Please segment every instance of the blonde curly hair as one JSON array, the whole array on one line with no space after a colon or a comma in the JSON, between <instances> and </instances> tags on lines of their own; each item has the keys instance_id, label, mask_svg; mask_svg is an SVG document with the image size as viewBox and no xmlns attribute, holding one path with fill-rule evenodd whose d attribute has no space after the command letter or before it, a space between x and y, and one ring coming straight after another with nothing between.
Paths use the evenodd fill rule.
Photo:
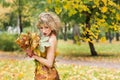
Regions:
<instances>
[{"instance_id":1,"label":"blonde curly hair","mask_svg":"<svg viewBox=\"0 0 120 80\"><path fill-rule=\"evenodd\" d=\"M39 19L37 23L37 27L40 28L41 24L44 24L51 28L52 30L53 31L57 33L61 27L61 23L60 19L55 13L51 12L43 12L39 15Z\"/></svg>"}]
</instances>

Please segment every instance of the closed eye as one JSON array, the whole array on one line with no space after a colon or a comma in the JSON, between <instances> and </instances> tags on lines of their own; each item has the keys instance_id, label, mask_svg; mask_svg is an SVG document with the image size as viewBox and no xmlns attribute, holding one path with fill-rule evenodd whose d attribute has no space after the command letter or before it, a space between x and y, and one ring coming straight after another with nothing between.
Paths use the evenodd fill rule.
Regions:
<instances>
[{"instance_id":1,"label":"closed eye","mask_svg":"<svg viewBox=\"0 0 120 80\"><path fill-rule=\"evenodd\" d=\"M50 27L46 26L44 27L47 29Z\"/></svg>"},{"instance_id":2,"label":"closed eye","mask_svg":"<svg viewBox=\"0 0 120 80\"><path fill-rule=\"evenodd\" d=\"M43 27L38 28L41 29L43 29Z\"/></svg>"}]
</instances>

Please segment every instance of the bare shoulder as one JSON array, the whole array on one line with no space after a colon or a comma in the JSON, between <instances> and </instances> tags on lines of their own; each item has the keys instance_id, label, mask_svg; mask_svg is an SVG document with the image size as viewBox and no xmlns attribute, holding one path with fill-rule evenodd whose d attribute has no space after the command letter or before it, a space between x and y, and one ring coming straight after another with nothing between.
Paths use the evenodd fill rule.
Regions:
<instances>
[{"instance_id":1,"label":"bare shoulder","mask_svg":"<svg viewBox=\"0 0 120 80\"><path fill-rule=\"evenodd\" d=\"M49 41L50 43L55 44L57 43L57 39L55 35L51 35Z\"/></svg>"}]
</instances>

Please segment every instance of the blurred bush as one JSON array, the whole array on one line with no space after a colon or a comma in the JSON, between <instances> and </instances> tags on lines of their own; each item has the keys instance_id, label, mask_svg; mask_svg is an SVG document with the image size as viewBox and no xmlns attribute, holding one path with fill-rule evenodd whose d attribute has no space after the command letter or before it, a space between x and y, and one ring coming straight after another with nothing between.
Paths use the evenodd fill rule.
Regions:
<instances>
[{"instance_id":1,"label":"blurred bush","mask_svg":"<svg viewBox=\"0 0 120 80\"><path fill-rule=\"evenodd\" d=\"M7 51L11 51L20 50L20 49L16 43L15 42L16 39L18 35L16 34L11 34L4 32L5 33L1 33L0 36L0 50Z\"/></svg>"},{"instance_id":2,"label":"blurred bush","mask_svg":"<svg viewBox=\"0 0 120 80\"><path fill-rule=\"evenodd\" d=\"M72 40L73 38L73 34L69 32L67 32L66 35L67 39L68 39ZM64 35L60 32L58 36L59 39L64 39Z\"/></svg>"}]
</instances>

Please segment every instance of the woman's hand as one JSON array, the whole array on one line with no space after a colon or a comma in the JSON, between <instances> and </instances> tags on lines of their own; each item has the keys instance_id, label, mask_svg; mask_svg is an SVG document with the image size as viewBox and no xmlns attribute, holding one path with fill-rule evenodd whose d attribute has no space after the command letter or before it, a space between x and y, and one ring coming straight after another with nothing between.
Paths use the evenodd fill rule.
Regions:
<instances>
[{"instance_id":1,"label":"woman's hand","mask_svg":"<svg viewBox=\"0 0 120 80\"><path fill-rule=\"evenodd\" d=\"M34 54L32 50L28 48L25 50L24 50L29 57L32 57Z\"/></svg>"}]
</instances>

